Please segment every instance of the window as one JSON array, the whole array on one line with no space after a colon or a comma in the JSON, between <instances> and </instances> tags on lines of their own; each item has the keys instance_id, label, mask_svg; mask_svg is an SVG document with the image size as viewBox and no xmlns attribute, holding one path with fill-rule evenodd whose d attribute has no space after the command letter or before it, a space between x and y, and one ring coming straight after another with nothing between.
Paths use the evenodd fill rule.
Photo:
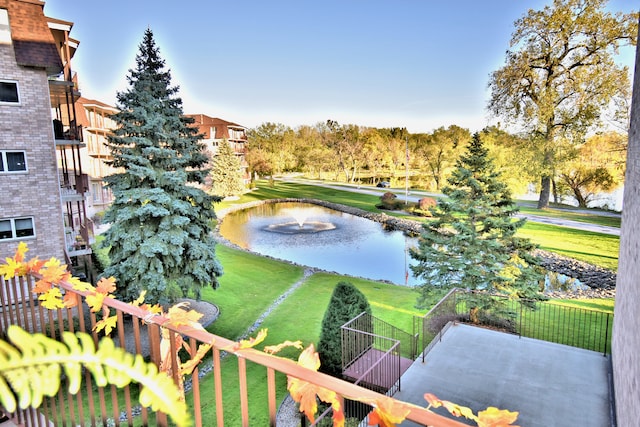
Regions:
<instances>
[{"instance_id":1,"label":"window","mask_svg":"<svg viewBox=\"0 0 640 427\"><path fill-rule=\"evenodd\" d=\"M0 80L0 104L19 104L19 96L18 85L17 81Z\"/></svg>"},{"instance_id":2,"label":"window","mask_svg":"<svg viewBox=\"0 0 640 427\"><path fill-rule=\"evenodd\" d=\"M15 239L29 237L35 237L35 231L33 219L32 217L27 217L25 218L18 218L4 219L0 220L0 240Z\"/></svg>"},{"instance_id":3,"label":"window","mask_svg":"<svg viewBox=\"0 0 640 427\"><path fill-rule=\"evenodd\" d=\"M0 9L0 44L11 44L11 33L10 29L7 9Z\"/></svg>"},{"instance_id":4,"label":"window","mask_svg":"<svg viewBox=\"0 0 640 427\"><path fill-rule=\"evenodd\" d=\"M0 173L4 173L21 172L27 171L26 156L25 151L0 151Z\"/></svg>"}]
</instances>

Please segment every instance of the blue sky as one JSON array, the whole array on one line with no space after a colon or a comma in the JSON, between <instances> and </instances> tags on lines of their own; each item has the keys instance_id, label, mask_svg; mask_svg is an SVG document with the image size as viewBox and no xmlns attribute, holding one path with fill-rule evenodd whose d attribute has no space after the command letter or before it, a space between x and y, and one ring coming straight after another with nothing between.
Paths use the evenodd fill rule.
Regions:
<instances>
[{"instance_id":1,"label":"blue sky","mask_svg":"<svg viewBox=\"0 0 640 427\"><path fill-rule=\"evenodd\" d=\"M268 121L290 126L311 125L331 119L340 123L377 127L406 127L411 133L428 132L438 127L456 124L476 131L493 122L486 112L489 74L503 65L514 22L530 9L540 9L552 0L331 0L313 1L193 0L173 1L127 0L46 0L45 12L48 16L75 22L71 36L81 41L73 65L78 74L83 96L115 105L116 92L126 89L126 76L133 63L145 30L150 27L183 101L185 113L202 113L252 127ZM636 0L610 0L609 10L628 12L639 7ZM627 48L619 60L632 66L634 51Z\"/></svg>"}]
</instances>

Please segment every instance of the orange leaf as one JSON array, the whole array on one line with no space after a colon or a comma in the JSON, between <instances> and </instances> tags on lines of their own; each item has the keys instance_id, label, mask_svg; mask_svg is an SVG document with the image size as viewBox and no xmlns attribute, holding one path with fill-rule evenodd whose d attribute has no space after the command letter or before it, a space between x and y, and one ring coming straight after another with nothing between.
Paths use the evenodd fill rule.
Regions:
<instances>
[{"instance_id":1,"label":"orange leaf","mask_svg":"<svg viewBox=\"0 0 640 427\"><path fill-rule=\"evenodd\" d=\"M334 411L334 420L337 424L333 425L340 426L344 425L344 415L342 412L341 405L337 395L334 391L307 382L288 375L288 389L291 396L294 400L299 403L300 411L305 413L306 417L313 423L315 420L315 414L317 411L317 399L331 404ZM314 345L310 344L300 355L298 359L298 364L308 369L317 371L320 366L319 358L318 354L315 350Z\"/></svg>"},{"instance_id":2,"label":"orange leaf","mask_svg":"<svg viewBox=\"0 0 640 427\"><path fill-rule=\"evenodd\" d=\"M27 245L26 243L21 241L18 245L16 252L14 256L14 260L19 263L21 263L24 261L26 252L29 250Z\"/></svg>"},{"instance_id":3,"label":"orange leaf","mask_svg":"<svg viewBox=\"0 0 640 427\"><path fill-rule=\"evenodd\" d=\"M432 407L437 408L441 406L442 406L442 401L434 395L430 393L425 393L424 396L425 400L429 403L429 407Z\"/></svg>"},{"instance_id":4,"label":"orange leaf","mask_svg":"<svg viewBox=\"0 0 640 427\"><path fill-rule=\"evenodd\" d=\"M95 291L102 294L106 295L110 294L116 290L115 280L117 280L113 277L108 277L110 278L101 278L97 284Z\"/></svg>"},{"instance_id":5,"label":"orange leaf","mask_svg":"<svg viewBox=\"0 0 640 427\"><path fill-rule=\"evenodd\" d=\"M265 352L273 355L279 352L284 348L289 347L293 347L298 349L302 349L302 343L300 340L293 342L288 340L280 344L271 346L266 346L264 349Z\"/></svg>"},{"instance_id":6,"label":"orange leaf","mask_svg":"<svg viewBox=\"0 0 640 427\"><path fill-rule=\"evenodd\" d=\"M317 392L320 387L302 380L289 376L288 379L288 389L293 400L299 403L300 412L304 412L306 417L313 423L315 422L315 414L317 411Z\"/></svg>"},{"instance_id":7,"label":"orange leaf","mask_svg":"<svg viewBox=\"0 0 640 427\"><path fill-rule=\"evenodd\" d=\"M519 412L513 412L506 410L502 410L494 407L490 407L485 410L478 413L478 427L506 427L504 426L519 427L517 426L512 426L512 423L515 422L518 417Z\"/></svg>"},{"instance_id":8,"label":"orange leaf","mask_svg":"<svg viewBox=\"0 0 640 427\"><path fill-rule=\"evenodd\" d=\"M298 364L312 370L317 371L320 366L319 356L314 347L313 342L301 353L298 359Z\"/></svg>"},{"instance_id":9,"label":"orange leaf","mask_svg":"<svg viewBox=\"0 0 640 427\"><path fill-rule=\"evenodd\" d=\"M36 257L28 261L26 265L26 272L37 273L39 273L43 267L46 261L40 260Z\"/></svg>"},{"instance_id":10,"label":"orange leaf","mask_svg":"<svg viewBox=\"0 0 640 427\"><path fill-rule=\"evenodd\" d=\"M66 308L70 308L74 307L78 305L78 301L77 294L70 292L65 294L63 299L64 305Z\"/></svg>"},{"instance_id":11,"label":"orange leaf","mask_svg":"<svg viewBox=\"0 0 640 427\"><path fill-rule=\"evenodd\" d=\"M33 294L41 294L45 293L52 288L53 285L49 282L42 280L37 280L32 290Z\"/></svg>"},{"instance_id":12,"label":"orange leaf","mask_svg":"<svg viewBox=\"0 0 640 427\"><path fill-rule=\"evenodd\" d=\"M243 349L251 348L264 341L267 335L268 329L261 329L258 333L256 337L252 337L247 340L245 339L240 341L236 343L231 347L230 351L235 351Z\"/></svg>"},{"instance_id":13,"label":"orange leaf","mask_svg":"<svg viewBox=\"0 0 640 427\"><path fill-rule=\"evenodd\" d=\"M396 424L403 422L411 410L404 408L391 398L384 397L370 403L374 406L373 412L369 416L369 425L378 425L381 427L395 427Z\"/></svg>"}]
</instances>

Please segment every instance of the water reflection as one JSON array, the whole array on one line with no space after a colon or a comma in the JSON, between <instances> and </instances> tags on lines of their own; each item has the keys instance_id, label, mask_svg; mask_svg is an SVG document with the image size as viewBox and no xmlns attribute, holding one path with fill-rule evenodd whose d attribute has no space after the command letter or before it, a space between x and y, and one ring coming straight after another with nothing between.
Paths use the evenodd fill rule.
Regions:
<instances>
[{"instance_id":1,"label":"water reflection","mask_svg":"<svg viewBox=\"0 0 640 427\"><path fill-rule=\"evenodd\" d=\"M408 246L416 244L414 240L406 237L401 231L385 231L381 224L362 218L311 204L297 203L268 203L256 207L230 213L225 217L220 228L221 235L233 243L245 249L261 254L301 264L339 273L411 286L417 284L407 267L411 261L407 251ZM285 232L272 232L275 230L285 230Z\"/></svg>"},{"instance_id":2,"label":"water reflection","mask_svg":"<svg viewBox=\"0 0 640 427\"><path fill-rule=\"evenodd\" d=\"M356 216L311 204L286 202L282 203L269 203L227 214L220 228L221 235L231 242L245 249L264 255L343 274L390 282L401 285L415 286L420 283L412 275L409 265L415 263L408 254L408 248L417 245L417 240L406 236L402 232L385 230L381 224ZM541 291L574 291L589 288L578 280L550 271L541 285Z\"/></svg>"}]
</instances>

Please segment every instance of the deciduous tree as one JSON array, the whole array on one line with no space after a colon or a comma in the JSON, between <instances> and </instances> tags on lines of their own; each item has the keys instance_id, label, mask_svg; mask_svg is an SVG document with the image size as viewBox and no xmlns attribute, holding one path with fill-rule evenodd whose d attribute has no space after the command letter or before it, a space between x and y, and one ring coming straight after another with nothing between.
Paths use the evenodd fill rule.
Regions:
<instances>
[{"instance_id":1,"label":"deciduous tree","mask_svg":"<svg viewBox=\"0 0 640 427\"><path fill-rule=\"evenodd\" d=\"M624 178L624 161L626 157L626 136L615 132L610 132L590 137L585 143L575 149L575 156L572 161L566 163L560 172L559 176L562 186L566 188L568 193L574 197L580 207L588 207L589 204L597 199L599 193L610 191L618 187Z\"/></svg>"},{"instance_id":2,"label":"deciduous tree","mask_svg":"<svg viewBox=\"0 0 640 427\"><path fill-rule=\"evenodd\" d=\"M619 100L630 97L629 69L617 64L614 57L620 45L636 43L638 13L613 14L604 10L607 0L554 0L552 5L538 11L532 9L523 17L517 20L504 66L491 74L490 82L491 96L488 108L494 114L523 125L531 136L531 145L537 154L541 187L538 208L548 207L552 181L558 170L557 162L559 141L579 141L588 129L597 124L603 113L608 109L627 104Z\"/></svg>"},{"instance_id":3,"label":"deciduous tree","mask_svg":"<svg viewBox=\"0 0 640 427\"><path fill-rule=\"evenodd\" d=\"M198 298L200 288L205 285L218 286L217 277L223 273L216 256L211 224L216 217L212 205L215 199L193 184L203 184L208 171L204 168L208 160L196 128L189 126L193 121L183 116L182 101L176 94L179 88L171 86L171 78L154 40L152 30L147 30L139 47L135 66L128 74L129 89L116 95L120 112L112 116L118 126L108 142L113 158L109 164L124 171L108 176L106 180L115 198L104 219L111 224L104 241L108 247L111 264L105 271L105 276L115 276L119 285L118 295L125 300L135 300L142 290L147 290L146 300L151 303L168 302L172 297L193 293Z\"/></svg>"},{"instance_id":4,"label":"deciduous tree","mask_svg":"<svg viewBox=\"0 0 640 427\"><path fill-rule=\"evenodd\" d=\"M540 275L536 267L539 261L529 252L535 247L529 241L515 236L516 231L524 224L524 220L513 220L517 209L505 184L501 181L479 137L476 133L457 163L443 190L444 197L430 210L436 220L424 223L418 246L410 249L410 256L418 262L411 266L414 276L423 280L418 287L421 293L417 304L422 306L427 300L433 287L447 288L458 287L498 292L521 297L536 295Z\"/></svg>"}]
</instances>

